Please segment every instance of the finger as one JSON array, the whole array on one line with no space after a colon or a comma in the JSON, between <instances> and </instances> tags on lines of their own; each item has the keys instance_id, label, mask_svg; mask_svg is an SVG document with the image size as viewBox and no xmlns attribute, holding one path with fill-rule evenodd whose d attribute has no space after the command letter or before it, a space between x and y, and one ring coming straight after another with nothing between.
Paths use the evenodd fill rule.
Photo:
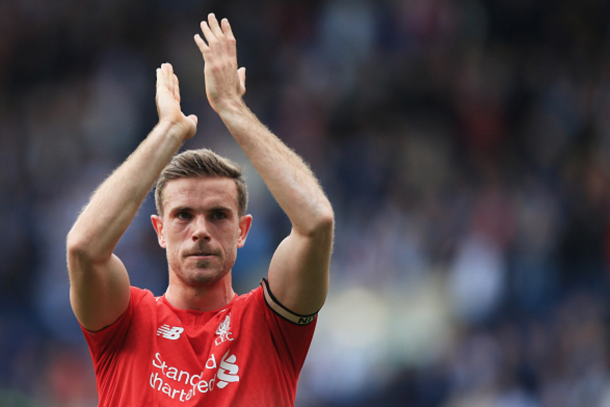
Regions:
<instances>
[{"instance_id":1,"label":"finger","mask_svg":"<svg viewBox=\"0 0 610 407\"><path fill-rule=\"evenodd\" d=\"M210 52L210 48L209 47L201 37L199 34L194 35L194 39L201 53L205 60L206 55Z\"/></svg>"},{"instance_id":2,"label":"finger","mask_svg":"<svg viewBox=\"0 0 610 407\"><path fill-rule=\"evenodd\" d=\"M228 19L224 18L221 22L223 32L227 41L227 50L230 57L236 57L236 40L233 33L230 25Z\"/></svg>"},{"instance_id":3,"label":"finger","mask_svg":"<svg viewBox=\"0 0 610 407\"><path fill-rule=\"evenodd\" d=\"M170 78L169 77L173 72L173 68L171 64L169 63L163 63L162 65L162 69L166 78Z\"/></svg>"},{"instance_id":4,"label":"finger","mask_svg":"<svg viewBox=\"0 0 610 407\"><path fill-rule=\"evenodd\" d=\"M165 85L172 96L175 94L175 80L173 72L173 68L171 64L167 63L163 63L162 67L164 71L165 83Z\"/></svg>"},{"instance_id":5,"label":"finger","mask_svg":"<svg viewBox=\"0 0 610 407\"><path fill-rule=\"evenodd\" d=\"M157 77L156 86L156 99L155 97L159 118L162 114L161 110L161 106L166 99L169 91L166 73L166 68L163 64L161 67L156 69L156 79Z\"/></svg>"},{"instance_id":6,"label":"finger","mask_svg":"<svg viewBox=\"0 0 610 407\"><path fill-rule=\"evenodd\" d=\"M156 72L157 74L157 93L165 89L168 89L168 84L166 72L166 68L163 63L160 68L158 68Z\"/></svg>"},{"instance_id":7,"label":"finger","mask_svg":"<svg viewBox=\"0 0 610 407\"><path fill-rule=\"evenodd\" d=\"M175 99L179 104L181 100L180 94L180 90L178 77L174 74L172 74L172 82L173 86L172 87L173 95Z\"/></svg>"},{"instance_id":8,"label":"finger","mask_svg":"<svg viewBox=\"0 0 610 407\"><path fill-rule=\"evenodd\" d=\"M169 85L169 74L171 71L170 65L167 63L163 63L161 66L163 81L168 87Z\"/></svg>"},{"instance_id":9,"label":"finger","mask_svg":"<svg viewBox=\"0 0 610 407\"><path fill-rule=\"evenodd\" d=\"M160 85L161 87L162 76L162 72L160 68L157 68L156 71L156 86L157 92L158 92Z\"/></svg>"},{"instance_id":10,"label":"finger","mask_svg":"<svg viewBox=\"0 0 610 407\"><path fill-rule=\"evenodd\" d=\"M246 68L244 67L242 67L238 69L238 74L241 85L245 92L246 86Z\"/></svg>"},{"instance_id":11,"label":"finger","mask_svg":"<svg viewBox=\"0 0 610 407\"><path fill-rule=\"evenodd\" d=\"M219 25L218 21L214 13L210 13L208 16L208 20L209 26L211 30L217 38L219 38L223 37L223 32Z\"/></svg>"},{"instance_id":12,"label":"finger","mask_svg":"<svg viewBox=\"0 0 610 407\"><path fill-rule=\"evenodd\" d=\"M193 121L196 126L197 126L198 122L198 117L196 115L192 114L188 116L189 119Z\"/></svg>"},{"instance_id":13,"label":"finger","mask_svg":"<svg viewBox=\"0 0 610 407\"><path fill-rule=\"evenodd\" d=\"M207 22L206 21L202 21L200 25L203 34L207 42L208 49L210 47L211 47L212 43L216 42L219 40L217 38L210 28Z\"/></svg>"},{"instance_id":14,"label":"finger","mask_svg":"<svg viewBox=\"0 0 610 407\"><path fill-rule=\"evenodd\" d=\"M231 26L227 18L223 18L221 22L221 27L224 34L228 39L235 39L234 35L233 34Z\"/></svg>"}]
</instances>

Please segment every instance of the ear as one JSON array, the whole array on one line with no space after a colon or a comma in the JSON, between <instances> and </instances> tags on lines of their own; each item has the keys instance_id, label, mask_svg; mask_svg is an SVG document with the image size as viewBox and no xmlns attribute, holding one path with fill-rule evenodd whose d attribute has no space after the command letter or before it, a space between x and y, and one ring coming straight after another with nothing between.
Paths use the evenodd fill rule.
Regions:
<instances>
[{"instance_id":1,"label":"ear","mask_svg":"<svg viewBox=\"0 0 610 407\"><path fill-rule=\"evenodd\" d=\"M239 232L237 244L237 247L240 248L245 244L248 233L252 224L252 219L253 221L252 215L245 215L240 218L239 223Z\"/></svg>"},{"instance_id":2,"label":"ear","mask_svg":"<svg viewBox=\"0 0 610 407\"><path fill-rule=\"evenodd\" d=\"M166 248L166 243L163 232L163 221L161 217L157 215L151 215L151 220L154 228L157 234L159 244L162 248Z\"/></svg>"}]
</instances>

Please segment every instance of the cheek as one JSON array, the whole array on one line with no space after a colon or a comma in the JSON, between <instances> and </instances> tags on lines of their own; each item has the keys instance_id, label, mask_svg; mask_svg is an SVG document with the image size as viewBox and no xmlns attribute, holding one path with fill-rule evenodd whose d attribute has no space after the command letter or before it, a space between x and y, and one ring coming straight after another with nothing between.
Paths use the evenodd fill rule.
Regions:
<instances>
[{"instance_id":1,"label":"cheek","mask_svg":"<svg viewBox=\"0 0 610 407\"><path fill-rule=\"evenodd\" d=\"M239 233L232 230L226 230L224 236L224 241L223 246L228 258L235 258L237 252L237 248L240 247L239 237Z\"/></svg>"},{"instance_id":2,"label":"cheek","mask_svg":"<svg viewBox=\"0 0 610 407\"><path fill-rule=\"evenodd\" d=\"M225 253L225 263L230 265L232 267L234 264L236 260L237 256L237 248L234 241L226 250Z\"/></svg>"},{"instance_id":3,"label":"cheek","mask_svg":"<svg viewBox=\"0 0 610 407\"><path fill-rule=\"evenodd\" d=\"M173 225L167 229L165 237L166 241L166 244L170 245L174 245L183 241L188 238L189 234L189 227L186 225L182 225L176 224L178 225Z\"/></svg>"},{"instance_id":4,"label":"cheek","mask_svg":"<svg viewBox=\"0 0 610 407\"><path fill-rule=\"evenodd\" d=\"M182 241L175 234L167 233L165 237L165 245L163 246L165 249L168 257L170 256L176 258L179 256L182 245Z\"/></svg>"}]
</instances>

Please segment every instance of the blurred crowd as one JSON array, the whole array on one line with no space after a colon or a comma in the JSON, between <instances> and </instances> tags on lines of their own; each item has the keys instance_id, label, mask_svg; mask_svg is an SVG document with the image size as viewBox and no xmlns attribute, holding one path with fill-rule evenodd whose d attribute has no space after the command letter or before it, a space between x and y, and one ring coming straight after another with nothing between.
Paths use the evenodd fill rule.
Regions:
<instances>
[{"instance_id":1,"label":"blurred crowd","mask_svg":"<svg viewBox=\"0 0 610 407\"><path fill-rule=\"evenodd\" d=\"M603 0L84 0L0 0L0 381L0 406L89 407L97 404L92 364L81 332L69 306L64 237L95 187L134 149L156 123L154 96L155 67L171 61L181 82L183 111L200 116L198 134L186 147L208 147L245 165L255 225L234 269L234 283L240 294L256 287L279 240L289 232L289 222L205 100L201 57L192 37L209 11L230 19L237 39L239 63L247 68L247 103L263 122L310 163L333 203L337 218L331 289L299 385L297 407L387 406L438 407L610 407L609 263L610 259L610 3ZM149 221L155 206L149 197L116 251L129 269L132 283L161 295L167 284L166 261Z\"/></svg>"}]
</instances>

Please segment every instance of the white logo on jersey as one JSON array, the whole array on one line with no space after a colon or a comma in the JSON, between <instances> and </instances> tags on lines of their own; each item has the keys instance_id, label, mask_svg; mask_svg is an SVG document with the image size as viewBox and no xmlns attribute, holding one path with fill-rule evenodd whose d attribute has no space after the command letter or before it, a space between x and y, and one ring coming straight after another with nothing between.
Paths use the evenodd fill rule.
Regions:
<instances>
[{"instance_id":1,"label":"white logo on jersey","mask_svg":"<svg viewBox=\"0 0 610 407\"><path fill-rule=\"evenodd\" d=\"M175 340L179 339L180 335L184 332L184 328L180 327L170 327L169 325L165 324L160 327L157 331L157 335L170 340Z\"/></svg>"},{"instance_id":2,"label":"white logo on jersey","mask_svg":"<svg viewBox=\"0 0 610 407\"><path fill-rule=\"evenodd\" d=\"M219 325L216 331L216 335L221 335L229 331L230 327L230 314L228 314L225 318Z\"/></svg>"},{"instance_id":3,"label":"white logo on jersey","mask_svg":"<svg viewBox=\"0 0 610 407\"><path fill-rule=\"evenodd\" d=\"M220 360L219 366L216 365L216 359L213 353L210 355L204 369L195 371L195 372L170 364L157 352L152 360L152 368L149 383L150 387L158 392L164 393L170 398L181 402L185 402L195 398L201 400L200 395L214 391L216 388L223 389L231 383L235 383L240 381L240 377L237 375L240 369L236 362L236 355L230 355L229 349ZM216 371L212 376L210 370Z\"/></svg>"},{"instance_id":4,"label":"white logo on jersey","mask_svg":"<svg viewBox=\"0 0 610 407\"><path fill-rule=\"evenodd\" d=\"M231 322L230 313L225 318L219 325L215 334L219 336L215 340L215 345L217 346L226 341L233 341L234 339L230 330L230 326Z\"/></svg>"},{"instance_id":5,"label":"white logo on jersey","mask_svg":"<svg viewBox=\"0 0 610 407\"><path fill-rule=\"evenodd\" d=\"M230 383L239 381L239 376L237 376L238 370L239 372L239 367L235 364L236 360L236 355L229 355L229 351L227 351L220 362L220 366L217 373L218 382L217 385L221 389L226 387Z\"/></svg>"}]
</instances>

